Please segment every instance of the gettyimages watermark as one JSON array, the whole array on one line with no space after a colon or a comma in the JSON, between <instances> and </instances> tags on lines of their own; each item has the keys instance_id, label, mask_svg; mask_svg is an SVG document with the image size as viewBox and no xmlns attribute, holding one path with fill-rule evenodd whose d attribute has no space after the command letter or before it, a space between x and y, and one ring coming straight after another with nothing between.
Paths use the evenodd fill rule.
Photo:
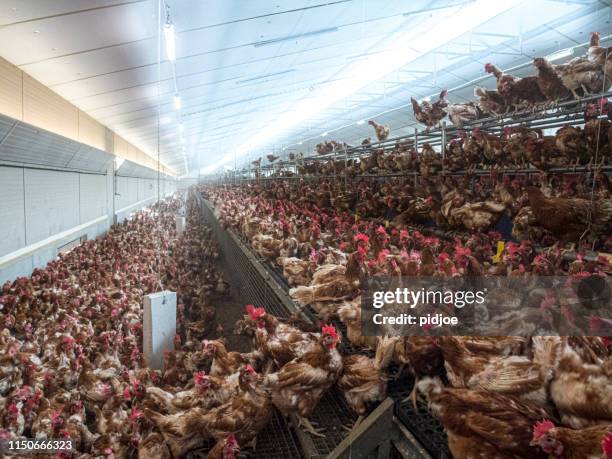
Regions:
<instances>
[{"instance_id":1,"label":"gettyimages watermark","mask_svg":"<svg viewBox=\"0 0 612 459\"><path fill-rule=\"evenodd\" d=\"M361 283L364 287L361 298L361 322L363 334L369 336L442 336L446 335L467 336L531 336L535 335L586 336L612 336L612 283L608 277L586 274L578 276L456 277L375 277L366 279Z\"/></svg>"}]
</instances>

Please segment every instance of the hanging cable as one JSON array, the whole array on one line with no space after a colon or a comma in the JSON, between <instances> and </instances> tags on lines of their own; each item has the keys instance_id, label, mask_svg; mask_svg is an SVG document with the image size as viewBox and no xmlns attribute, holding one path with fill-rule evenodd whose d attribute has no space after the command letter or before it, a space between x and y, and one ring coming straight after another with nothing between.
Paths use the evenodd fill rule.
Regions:
<instances>
[{"instance_id":1,"label":"hanging cable","mask_svg":"<svg viewBox=\"0 0 612 459\"><path fill-rule=\"evenodd\" d=\"M606 62L609 57L609 47L601 47L601 42L599 42L599 47L604 51L602 70L602 88L600 98L596 101L597 107L597 135L595 148L594 163L595 168L591 178L592 182L591 184L590 199L589 205L587 211L587 226L580 238L578 243L579 247L583 239L591 230L593 222L593 208L595 200L595 194L597 186L597 176L599 165L599 152L601 136L601 131L602 111L604 102L603 97L607 89L607 85ZM596 242L594 237L591 246L591 250L594 250ZM608 37L612 29L612 28L608 28Z\"/></svg>"},{"instance_id":2,"label":"hanging cable","mask_svg":"<svg viewBox=\"0 0 612 459\"><path fill-rule=\"evenodd\" d=\"M161 199L161 172L160 149L160 138L161 94L160 88L161 80L161 30L162 6L163 0L158 0L157 28L157 83L156 87L157 95L157 121L156 125L157 135L156 143L157 153L157 220L156 231L157 235L156 248L156 259L157 275L160 291L164 292L161 270L161 255L162 233L162 228L161 213L159 212ZM163 301L165 302L165 297Z\"/></svg>"}]
</instances>

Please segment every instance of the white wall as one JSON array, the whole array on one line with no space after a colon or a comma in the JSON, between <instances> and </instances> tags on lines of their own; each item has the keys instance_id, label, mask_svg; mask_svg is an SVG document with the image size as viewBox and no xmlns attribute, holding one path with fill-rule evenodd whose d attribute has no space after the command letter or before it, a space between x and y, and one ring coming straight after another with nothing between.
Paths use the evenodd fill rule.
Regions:
<instances>
[{"instance_id":1,"label":"white wall","mask_svg":"<svg viewBox=\"0 0 612 459\"><path fill-rule=\"evenodd\" d=\"M117 195L115 197L115 221L121 222L136 210L150 204L158 199L158 183L157 179L126 177L118 176L116 179ZM163 198L172 194L176 191L176 181L172 180L160 180L160 192L159 197Z\"/></svg>"},{"instance_id":2,"label":"white wall","mask_svg":"<svg viewBox=\"0 0 612 459\"><path fill-rule=\"evenodd\" d=\"M132 213L157 200L157 180L131 177L116 177L117 196L114 190L115 179L111 169L105 175L0 166L0 284L20 276L29 276L34 268L44 266L57 256L58 248L82 236L91 239L105 233L114 221L122 221ZM168 196L176 190L176 181L166 180L161 182L161 197Z\"/></svg>"},{"instance_id":3,"label":"white wall","mask_svg":"<svg viewBox=\"0 0 612 459\"><path fill-rule=\"evenodd\" d=\"M180 189L186 189L197 184L198 179L196 178L181 178L177 183L177 188Z\"/></svg>"}]
</instances>

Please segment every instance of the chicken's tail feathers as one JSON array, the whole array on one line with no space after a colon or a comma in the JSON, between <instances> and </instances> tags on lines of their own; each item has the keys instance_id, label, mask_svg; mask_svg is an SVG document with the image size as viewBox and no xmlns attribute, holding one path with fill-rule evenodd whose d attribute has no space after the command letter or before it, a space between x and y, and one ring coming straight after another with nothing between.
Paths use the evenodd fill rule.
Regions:
<instances>
[{"instance_id":1,"label":"chicken's tail feathers","mask_svg":"<svg viewBox=\"0 0 612 459\"><path fill-rule=\"evenodd\" d=\"M479 97L484 97L486 94L484 89L480 87L476 86L475 88L474 86L474 96Z\"/></svg>"},{"instance_id":2,"label":"chicken's tail feathers","mask_svg":"<svg viewBox=\"0 0 612 459\"><path fill-rule=\"evenodd\" d=\"M375 121L371 120L370 121L369 119L368 124L375 127L377 123Z\"/></svg>"},{"instance_id":3,"label":"chicken's tail feathers","mask_svg":"<svg viewBox=\"0 0 612 459\"><path fill-rule=\"evenodd\" d=\"M149 408L145 408L143 412L145 418L154 424L158 427L162 424L165 416Z\"/></svg>"},{"instance_id":4,"label":"chicken's tail feathers","mask_svg":"<svg viewBox=\"0 0 612 459\"><path fill-rule=\"evenodd\" d=\"M314 294L313 296L314 289L310 286L299 286L294 288L290 289L289 294L292 298L302 306L308 305L314 301Z\"/></svg>"},{"instance_id":5,"label":"chicken's tail feathers","mask_svg":"<svg viewBox=\"0 0 612 459\"><path fill-rule=\"evenodd\" d=\"M424 394L429 398L431 395L440 394L444 387L442 382L440 378L436 377L427 377L422 379L417 382L417 387L418 391Z\"/></svg>"},{"instance_id":6,"label":"chicken's tail feathers","mask_svg":"<svg viewBox=\"0 0 612 459\"><path fill-rule=\"evenodd\" d=\"M601 201L600 200L599 210L601 215L602 221L604 224L608 224L612 222L612 199L606 199Z\"/></svg>"},{"instance_id":7,"label":"chicken's tail feathers","mask_svg":"<svg viewBox=\"0 0 612 459\"><path fill-rule=\"evenodd\" d=\"M271 373L265 374L263 382L264 387L270 388L274 388L278 385L279 379L278 373L274 372L276 373Z\"/></svg>"},{"instance_id":8,"label":"chicken's tail feathers","mask_svg":"<svg viewBox=\"0 0 612 459\"><path fill-rule=\"evenodd\" d=\"M399 338L397 337L391 337L386 336L382 337L379 337L377 341L377 345L375 357L374 359L376 368L380 369L384 369L388 367L393 357L395 349L396 344Z\"/></svg>"},{"instance_id":9,"label":"chicken's tail feathers","mask_svg":"<svg viewBox=\"0 0 612 459\"><path fill-rule=\"evenodd\" d=\"M449 90L446 89L442 90L439 96L439 100L445 100L448 95L448 91Z\"/></svg>"},{"instance_id":10,"label":"chicken's tail feathers","mask_svg":"<svg viewBox=\"0 0 612 459\"><path fill-rule=\"evenodd\" d=\"M421 112L421 109L417 101L412 97L411 96L411 101L413 108L414 112L417 113Z\"/></svg>"}]
</instances>

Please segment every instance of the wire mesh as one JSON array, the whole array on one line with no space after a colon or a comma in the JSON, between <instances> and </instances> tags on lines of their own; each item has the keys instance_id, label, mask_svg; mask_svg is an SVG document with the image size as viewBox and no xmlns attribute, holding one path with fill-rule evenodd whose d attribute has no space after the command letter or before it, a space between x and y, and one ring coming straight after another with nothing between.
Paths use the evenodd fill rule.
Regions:
<instances>
[{"instance_id":1,"label":"wire mesh","mask_svg":"<svg viewBox=\"0 0 612 459\"><path fill-rule=\"evenodd\" d=\"M295 434L290 430L286 422L280 413L274 409L271 422L257 435L255 451L250 447L241 447L241 453L245 453L249 457L256 459L301 459L302 457ZM210 450L214 445L214 441L209 441L200 448L186 455L186 459L206 459Z\"/></svg>"}]
</instances>

